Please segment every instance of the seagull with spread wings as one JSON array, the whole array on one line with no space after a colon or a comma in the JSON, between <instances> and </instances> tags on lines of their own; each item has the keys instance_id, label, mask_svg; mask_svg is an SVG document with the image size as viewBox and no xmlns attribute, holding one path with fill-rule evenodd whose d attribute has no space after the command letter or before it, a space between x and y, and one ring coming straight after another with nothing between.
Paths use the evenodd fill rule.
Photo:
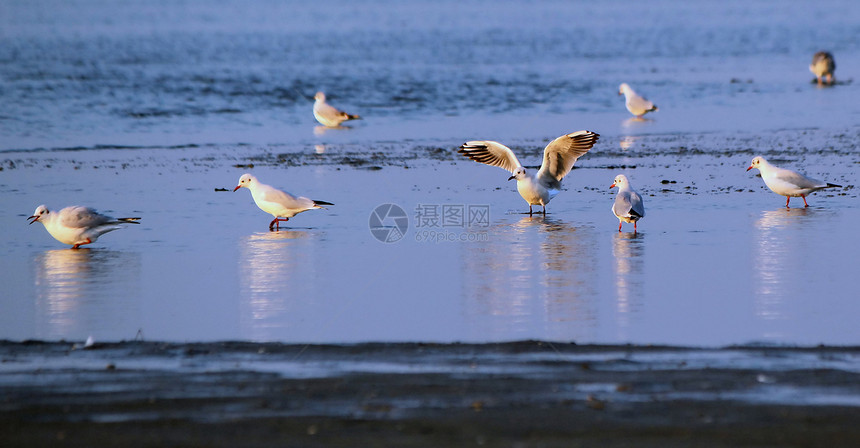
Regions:
<instances>
[{"instance_id":1,"label":"seagull with spread wings","mask_svg":"<svg viewBox=\"0 0 860 448\"><path fill-rule=\"evenodd\" d=\"M572 169L578 158L590 150L599 138L599 134L587 130L583 130L561 136L549 143L544 150L543 164L537 172L525 169L511 149L495 141L470 141L460 146L458 152L475 161L507 170L512 174L508 180L516 179L518 192L529 205L529 215L533 215L533 205L543 206L543 213L546 214L546 206L561 190L561 181Z\"/></svg>"}]
</instances>

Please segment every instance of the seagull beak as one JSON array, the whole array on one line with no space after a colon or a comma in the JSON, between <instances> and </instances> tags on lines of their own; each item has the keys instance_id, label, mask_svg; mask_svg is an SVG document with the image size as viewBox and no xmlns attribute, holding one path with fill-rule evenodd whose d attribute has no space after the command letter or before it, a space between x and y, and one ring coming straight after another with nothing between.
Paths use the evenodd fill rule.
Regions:
<instances>
[{"instance_id":1,"label":"seagull beak","mask_svg":"<svg viewBox=\"0 0 860 448\"><path fill-rule=\"evenodd\" d=\"M234 189L233 192L234 192L241 188L241 185L237 185Z\"/></svg>"},{"instance_id":2,"label":"seagull beak","mask_svg":"<svg viewBox=\"0 0 860 448\"><path fill-rule=\"evenodd\" d=\"M748 171L754 168L753 167L752 165L750 166L745 170Z\"/></svg>"},{"instance_id":3,"label":"seagull beak","mask_svg":"<svg viewBox=\"0 0 860 448\"><path fill-rule=\"evenodd\" d=\"M615 187L616 187L616 185L614 182L609 188L611 189Z\"/></svg>"},{"instance_id":4,"label":"seagull beak","mask_svg":"<svg viewBox=\"0 0 860 448\"><path fill-rule=\"evenodd\" d=\"M38 221L39 220L39 216L38 215L34 215L29 217L26 219L31 219L33 220L29 222L30 225Z\"/></svg>"},{"instance_id":5,"label":"seagull beak","mask_svg":"<svg viewBox=\"0 0 860 448\"><path fill-rule=\"evenodd\" d=\"M509 176L508 181L513 180L517 177L514 175L510 177Z\"/></svg>"}]
</instances>

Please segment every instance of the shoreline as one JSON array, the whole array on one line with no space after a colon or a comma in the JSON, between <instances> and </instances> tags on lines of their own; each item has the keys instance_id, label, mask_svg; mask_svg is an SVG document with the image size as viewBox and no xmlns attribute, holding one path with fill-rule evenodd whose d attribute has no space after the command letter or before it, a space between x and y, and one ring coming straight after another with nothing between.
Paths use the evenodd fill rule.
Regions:
<instances>
[{"instance_id":1,"label":"shoreline","mask_svg":"<svg viewBox=\"0 0 860 448\"><path fill-rule=\"evenodd\" d=\"M86 349L72 349L72 343L20 342L0 342L0 381L3 385L0 437L11 446L54 446L60 442L77 446L326 446L469 446L480 445L569 446L573 444L611 446L848 446L860 442L857 412L860 402L858 358L860 347L807 347L737 346L713 349L625 345L605 346L529 341L483 344L372 343L339 345L303 345L237 342L185 343L138 342L98 343ZM819 400L828 396L837 401L826 403Z\"/></svg>"}]
</instances>

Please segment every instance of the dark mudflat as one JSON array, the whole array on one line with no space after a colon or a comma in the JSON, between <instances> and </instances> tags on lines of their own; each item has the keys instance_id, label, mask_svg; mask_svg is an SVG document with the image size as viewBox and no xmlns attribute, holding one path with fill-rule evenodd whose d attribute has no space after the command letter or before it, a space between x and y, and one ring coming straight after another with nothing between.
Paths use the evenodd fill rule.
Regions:
<instances>
[{"instance_id":1,"label":"dark mudflat","mask_svg":"<svg viewBox=\"0 0 860 448\"><path fill-rule=\"evenodd\" d=\"M584 346L530 342L499 344L374 344L315 346L240 343L168 344L138 342L101 345L72 351L70 343L2 343L0 437L6 446L170 446L199 447L270 446L660 446L858 446L860 442L860 383L857 372L859 348L736 347L717 349L634 346Z\"/></svg>"}]
</instances>

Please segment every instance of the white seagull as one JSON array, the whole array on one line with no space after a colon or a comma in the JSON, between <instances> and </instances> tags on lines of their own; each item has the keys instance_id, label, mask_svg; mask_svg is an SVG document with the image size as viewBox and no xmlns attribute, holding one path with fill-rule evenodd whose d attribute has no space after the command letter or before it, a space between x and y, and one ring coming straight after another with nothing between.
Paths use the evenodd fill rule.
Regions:
<instances>
[{"instance_id":1,"label":"white seagull","mask_svg":"<svg viewBox=\"0 0 860 448\"><path fill-rule=\"evenodd\" d=\"M234 188L234 192L243 187L249 189L256 204L263 211L273 215L276 218L270 222L269 229L273 231L276 225L279 230L279 221L285 221L299 213L313 209L321 209L326 205L335 205L328 202L309 199L305 197L297 197L268 185L259 182L256 177L248 173L241 175L239 180L239 184Z\"/></svg>"},{"instance_id":2,"label":"white seagull","mask_svg":"<svg viewBox=\"0 0 860 448\"><path fill-rule=\"evenodd\" d=\"M508 180L516 179L518 192L529 205L529 215L533 214L532 205L542 205L543 213L546 214L546 205L560 192L562 179L570 172L578 158L590 150L598 139L600 134L585 130L561 136L549 143L544 150L543 162L538 172L526 171L511 149L495 141L470 141L460 146L458 152L475 161L489 165L500 167L512 173Z\"/></svg>"},{"instance_id":3,"label":"white seagull","mask_svg":"<svg viewBox=\"0 0 860 448\"><path fill-rule=\"evenodd\" d=\"M612 209L613 213L619 220L619 232L621 232L623 222L634 223L634 233L637 233L637 221L645 215L644 203L640 195L632 189L626 176L621 173L615 177L613 184L609 188L619 187Z\"/></svg>"},{"instance_id":4,"label":"white seagull","mask_svg":"<svg viewBox=\"0 0 860 448\"><path fill-rule=\"evenodd\" d=\"M652 102L638 94L626 83L622 83L619 87L619 95L623 94L625 97L625 104L628 111L638 118L642 118L642 116L648 112L657 111L658 107Z\"/></svg>"},{"instance_id":5,"label":"white seagull","mask_svg":"<svg viewBox=\"0 0 860 448\"><path fill-rule=\"evenodd\" d=\"M816 76L818 85L831 85L835 82L833 73L834 73L836 66L832 54L825 51L820 51L814 54L811 65L809 67L810 71ZM825 77L827 81L823 81Z\"/></svg>"},{"instance_id":6,"label":"white seagull","mask_svg":"<svg viewBox=\"0 0 860 448\"><path fill-rule=\"evenodd\" d=\"M751 164L747 169L748 171L754 168L759 169L762 178L769 189L780 195L786 196L786 208L789 208L789 202L791 197L802 197L806 207L809 207L805 197L812 192L826 188L838 187L842 186L810 178L800 173L787 169L780 168L771 164L761 156L753 157Z\"/></svg>"},{"instance_id":7,"label":"white seagull","mask_svg":"<svg viewBox=\"0 0 860 448\"><path fill-rule=\"evenodd\" d=\"M28 219L32 219L29 224L37 222L42 223L51 236L62 243L72 245L72 249L77 249L82 245L94 243L100 236L108 232L122 228L121 224L139 224L140 217L122 218L113 218L99 213L93 209L81 206L71 206L64 208L58 212L52 212L44 205L40 205Z\"/></svg>"},{"instance_id":8,"label":"white seagull","mask_svg":"<svg viewBox=\"0 0 860 448\"><path fill-rule=\"evenodd\" d=\"M317 92L314 98L315 100L313 108L313 112L314 116L318 122L327 127L335 128L340 126L340 124L347 120L360 119L361 117L357 115L352 115L342 111L326 103L326 95L322 92Z\"/></svg>"}]
</instances>

